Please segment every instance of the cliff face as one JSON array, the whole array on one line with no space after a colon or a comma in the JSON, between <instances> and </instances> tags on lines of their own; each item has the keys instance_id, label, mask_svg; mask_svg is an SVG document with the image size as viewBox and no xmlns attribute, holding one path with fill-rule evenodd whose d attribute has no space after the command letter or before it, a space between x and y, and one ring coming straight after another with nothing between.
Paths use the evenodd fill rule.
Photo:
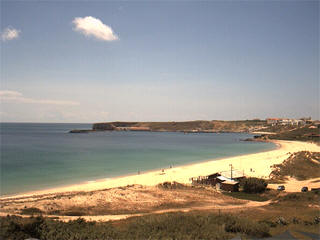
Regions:
<instances>
[{"instance_id":1,"label":"cliff face","mask_svg":"<svg viewBox=\"0 0 320 240\"><path fill-rule=\"evenodd\" d=\"M93 130L97 131L106 130L116 130L123 131L127 130L132 131L165 131L174 132L178 131L193 132L246 132L253 128L265 126L265 121L261 121L257 120L253 121L246 120L248 121L197 121L175 122L117 122L97 123L93 124Z\"/></svg>"},{"instance_id":2,"label":"cliff face","mask_svg":"<svg viewBox=\"0 0 320 240\"><path fill-rule=\"evenodd\" d=\"M92 130L99 131L111 130L115 130L115 126L111 123L97 123L93 124Z\"/></svg>"}]
</instances>

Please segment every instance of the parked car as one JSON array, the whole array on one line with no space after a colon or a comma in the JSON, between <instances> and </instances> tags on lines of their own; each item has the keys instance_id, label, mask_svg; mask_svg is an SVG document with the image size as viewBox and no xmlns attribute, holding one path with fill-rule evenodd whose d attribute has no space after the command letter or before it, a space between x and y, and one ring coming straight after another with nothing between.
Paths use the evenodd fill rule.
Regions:
<instances>
[{"instance_id":1,"label":"parked car","mask_svg":"<svg viewBox=\"0 0 320 240\"><path fill-rule=\"evenodd\" d=\"M280 191L284 191L285 190L285 186L283 185L281 185L277 187L277 190Z\"/></svg>"},{"instance_id":2,"label":"parked car","mask_svg":"<svg viewBox=\"0 0 320 240\"><path fill-rule=\"evenodd\" d=\"M308 187L304 186L303 188L302 186L301 192L308 192Z\"/></svg>"}]
</instances>

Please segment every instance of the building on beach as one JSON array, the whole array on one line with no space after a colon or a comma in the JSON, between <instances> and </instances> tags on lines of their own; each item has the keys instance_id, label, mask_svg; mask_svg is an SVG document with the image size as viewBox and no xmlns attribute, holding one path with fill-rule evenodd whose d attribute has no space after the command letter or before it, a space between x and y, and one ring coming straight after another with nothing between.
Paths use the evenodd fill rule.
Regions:
<instances>
[{"instance_id":1,"label":"building on beach","mask_svg":"<svg viewBox=\"0 0 320 240\"><path fill-rule=\"evenodd\" d=\"M201 176L190 178L191 181L193 185L210 185L214 187L219 190L230 191L234 192L235 191L239 191L239 183L241 179L245 178L244 172L242 171L237 170L233 169L232 171L227 171L219 172L205 176Z\"/></svg>"},{"instance_id":2,"label":"building on beach","mask_svg":"<svg viewBox=\"0 0 320 240\"><path fill-rule=\"evenodd\" d=\"M228 179L233 180L239 181L244 178L245 178L244 171L241 171L233 169L232 170L220 172L220 175Z\"/></svg>"},{"instance_id":3,"label":"building on beach","mask_svg":"<svg viewBox=\"0 0 320 240\"><path fill-rule=\"evenodd\" d=\"M239 182L235 181L230 181L229 180L222 182L220 185L220 189L225 191L234 192L238 192L239 190Z\"/></svg>"}]
</instances>

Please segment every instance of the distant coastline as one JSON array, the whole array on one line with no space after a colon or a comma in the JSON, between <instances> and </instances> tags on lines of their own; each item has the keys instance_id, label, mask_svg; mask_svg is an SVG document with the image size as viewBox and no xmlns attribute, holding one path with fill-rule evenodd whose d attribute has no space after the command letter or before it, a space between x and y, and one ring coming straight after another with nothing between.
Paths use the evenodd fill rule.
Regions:
<instances>
[{"instance_id":1,"label":"distant coastline","mask_svg":"<svg viewBox=\"0 0 320 240\"><path fill-rule=\"evenodd\" d=\"M109 122L95 123L92 125L92 129L79 129L81 130L75 129L71 130L70 133L87 133L99 131L141 131L164 132L173 132L196 133L226 133L230 132L235 133L245 133L257 131L267 127L267 122L264 120L250 120L228 121L214 120L210 121L199 120L195 121L174 122L176 121L168 122Z\"/></svg>"},{"instance_id":2,"label":"distant coastline","mask_svg":"<svg viewBox=\"0 0 320 240\"><path fill-rule=\"evenodd\" d=\"M3 173L1 194L12 194L16 192L37 190L77 183L85 180L89 181L102 178L107 178L147 171L153 169L167 168L171 166L177 166L195 162L199 162L209 159L217 159L229 156L234 156L272 149L273 144L267 143L247 143L242 141L253 136L245 133L211 134L186 134L179 132L150 132L118 131L98 132L81 135L67 133L71 128L86 129L90 128L92 124L76 124L72 125L54 124L22 124L10 123L2 125L2 167ZM37 169L42 169L40 173ZM20 163L23 158L23 164ZM10 168L6 166L15 166Z\"/></svg>"},{"instance_id":3,"label":"distant coastline","mask_svg":"<svg viewBox=\"0 0 320 240\"><path fill-rule=\"evenodd\" d=\"M32 144L34 146L38 145L47 151L37 152L30 148L29 155L23 150L24 158L36 159L46 159L58 169L65 169L58 166L69 164L72 169L79 169L79 171L69 172L61 171L60 175L68 177L69 184L76 183L73 179L81 180L85 171L81 166L89 159L97 159L98 170L110 165L103 162L120 157L115 154L127 144L137 152L144 153L143 157L137 155L136 159L153 159L164 154L165 163L161 166L156 164L146 167L145 163L141 164L135 159L135 155L128 154L126 159L130 159L130 165L134 160L136 165L131 172L144 172L148 169L156 169L163 167L184 165L184 162L193 161L210 158L209 149L214 154L212 146L208 146L208 139L233 136L232 134L217 134L221 133L242 133L244 137L237 138L237 142L245 141L262 142L272 142L280 137L286 140L299 140L315 142L319 125L311 124L287 130L284 126L279 126L280 132L270 134L270 128L266 129L263 125L265 121L255 120L248 120L244 121L200 121L178 122L121 122L86 124L77 124L73 126L60 124L38 124L27 125L21 124L7 124L8 128L3 128L4 142L3 159L8 161L16 158L19 164L19 149ZM7 186L19 180L27 171L17 169L13 172L6 172L8 179L12 176ZM94 132L99 133L80 136L65 133L73 128L79 128L75 132L84 133ZM183 144L177 148L172 148L177 143L189 142L191 138L196 140L188 148L183 149ZM122 176L127 173L114 167L110 177ZM150 145L155 136L160 137L159 151L151 151L159 147ZM18 143L14 153L5 150L6 142L9 148ZM246 152L234 146L230 151L238 152L239 156ZM39 180L33 184L39 189L46 189L39 186L46 184ZM109 171L107 169L96 173L98 179ZM29 167L28 178L38 175L32 172L33 167ZM179 160L182 150L190 153L184 155L183 161ZM52 176L57 176L57 172L51 167L47 172L53 172ZM54 180L56 185L64 185L58 178ZM172 162L171 157L177 157L180 163ZM24 145L14 139L25 139ZM222 158L228 154L223 155L220 148L219 153ZM173 149L176 151L176 155L170 155ZM110 152L112 153L110 159L106 158ZM201 154L208 154L205 158L201 157ZM257 131L259 127L266 131ZM172 132L164 135L160 132ZM87 154L78 156L78 154L83 152ZM215 134L198 134L200 133L217 133ZM244 135L247 131L251 135ZM88 180L95 180L89 176ZM203 146L202 153L199 149ZM32 161L27 166L32 166ZM254 146L253 143L246 146ZM59 154L59 148L63 150ZM107 132L100 134L103 130ZM195 146L198 152L194 151ZM72 174L78 172L82 174ZM12 192L17 191L8 189ZM166 149L168 153L162 150ZM138 143L137 147L134 143ZM68 184L65 180L64 184Z\"/></svg>"},{"instance_id":4,"label":"distant coastline","mask_svg":"<svg viewBox=\"0 0 320 240\"><path fill-rule=\"evenodd\" d=\"M276 120L271 119L263 120L256 119L254 120L249 120L227 121L217 120L207 121L203 120L179 122L119 122L109 122L95 123L92 125L92 129L74 129L68 132L71 133L87 133L101 131L138 131L161 132L172 132L195 133L245 133L256 134L253 140L264 140L273 139L284 140L303 141L307 141L319 143L320 139L319 128L320 130L320 121L316 120L288 120L286 119L276 123L272 122Z\"/></svg>"}]
</instances>

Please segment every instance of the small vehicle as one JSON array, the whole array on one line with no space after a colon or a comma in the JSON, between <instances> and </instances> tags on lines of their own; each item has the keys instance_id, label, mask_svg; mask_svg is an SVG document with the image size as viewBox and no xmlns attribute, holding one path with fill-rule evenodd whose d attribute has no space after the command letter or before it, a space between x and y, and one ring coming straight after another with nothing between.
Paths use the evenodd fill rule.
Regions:
<instances>
[{"instance_id":1,"label":"small vehicle","mask_svg":"<svg viewBox=\"0 0 320 240\"><path fill-rule=\"evenodd\" d=\"M303 188L302 186L301 192L308 192L308 187L304 186Z\"/></svg>"},{"instance_id":2,"label":"small vehicle","mask_svg":"<svg viewBox=\"0 0 320 240\"><path fill-rule=\"evenodd\" d=\"M285 190L285 186L283 185L281 185L277 187L277 190L280 191L284 191Z\"/></svg>"}]
</instances>

